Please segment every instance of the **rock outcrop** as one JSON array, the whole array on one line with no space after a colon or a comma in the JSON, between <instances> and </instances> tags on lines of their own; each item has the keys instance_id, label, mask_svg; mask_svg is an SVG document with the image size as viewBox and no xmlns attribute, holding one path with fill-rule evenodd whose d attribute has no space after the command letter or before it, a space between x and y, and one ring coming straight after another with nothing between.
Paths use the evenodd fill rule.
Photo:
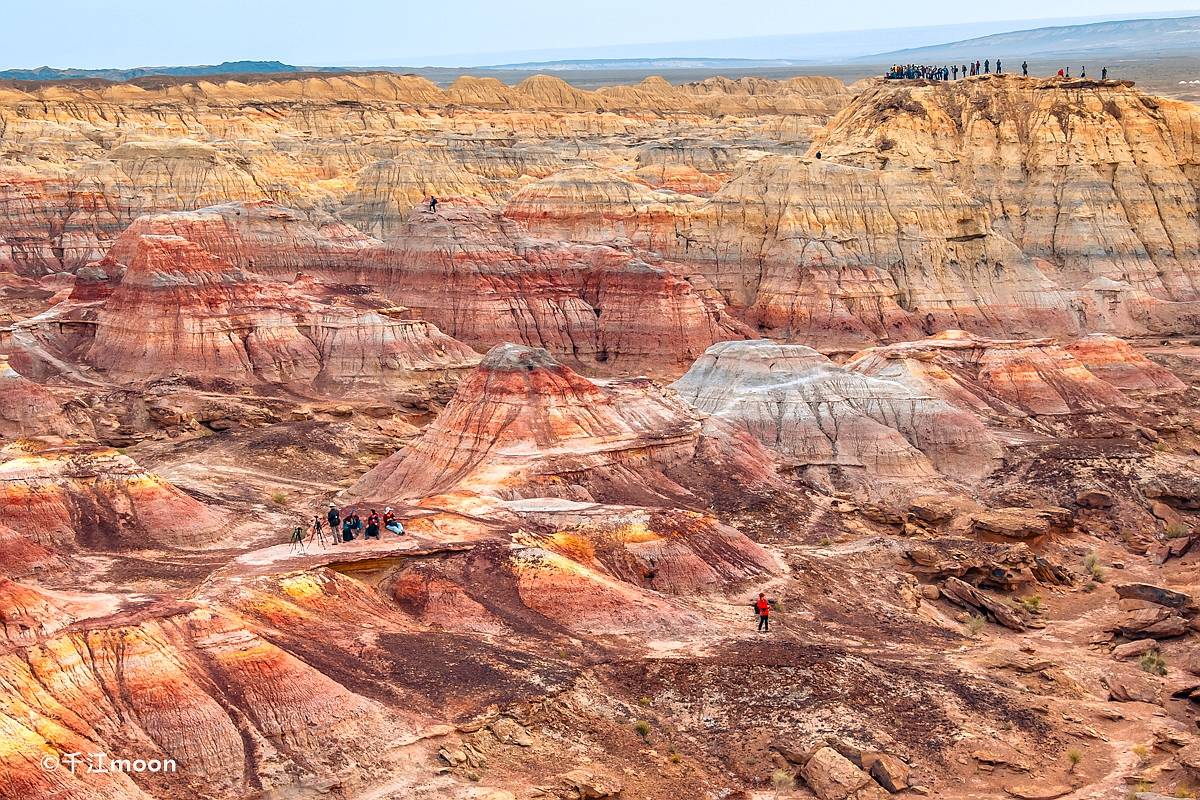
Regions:
<instances>
[{"instance_id":1,"label":"rock outcrop","mask_svg":"<svg viewBox=\"0 0 1200 800\"><path fill-rule=\"evenodd\" d=\"M725 470L727 479L739 474L763 484L772 483L770 457L750 437L723 430L716 436L706 432L704 416L645 378L594 382L558 363L545 349L506 344L491 349L476 371L462 381L448 406L418 438L371 470L351 489L353 495L377 502L421 499L447 493L472 493L507 499L549 496L578 501L655 499L687 504L696 492L670 476L702 457L712 459L706 470Z\"/></svg>"},{"instance_id":2,"label":"rock outcrop","mask_svg":"<svg viewBox=\"0 0 1200 800\"><path fill-rule=\"evenodd\" d=\"M147 549L154 546L203 550L231 534L229 516L192 498L126 456L107 448L49 444L36 440L25 440L0 448L0 503L4 524L33 543L56 550L92 549L105 551Z\"/></svg>"},{"instance_id":3,"label":"rock outcrop","mask_svg":"<svg viewBox=\"0 0 1200 800\"><path fill-rule=\"evenodd\" d=\"M1112 413L1137 406L1116 386L1098 377L1068 349L1051 340L991 340L952 330L932 338L868 349L856 355L846 366L849 371L902 383L915 391L945 400L949 404L993 419L1010 419L1031 416L1050 416L1092 412ZM1139 369L1143 360L1140 356L1127 362L1130 369ZM1145 374L1159 376L1159 368L1151 363ZM1094 345L1088 344L1082 350L1087 353Z\"/></svg>"},{"instance_id":4,"label":"rock outcrop","mask_svg":"<svg viewBox=\"0 0 1200 800\"><path fill-rule=\"evenodd\" d=\"M378 310L357 308L351 303L323 304L306 295L301 281L287 285L257 278L182 236L129 234L115 244L113 254L99 265L124 274L97 314L95 336L85 358L110 378L122 381L143 380L177 374L240 382L308 386L335 392L360 384L380 385L412 379L414 373L463 368L477 363L474 352L422 320L394 318Z\"/></svg>"},{"instance_id":5,"label":"rock outcrop","mask_svg":"<svg viewBox=\"0 0 1200 800\"><path fill-rule=\"evenodd\" d=\"M724 302L703 280L693 277L679 264L606 246L568 243L531 237L523 227L480 206L458 204L434 216L420 211L410 215L396 245L389 250L384 288L454 337L483 350L505 340L547 349L569 363L607 370L669 372L680 370L716 340L748 338L754 334L726 311Z\"/></svg>"},{"instance_id":6,"label":"rock outcrop","mask_svg":"<svg viewBox=\"0 0 1200 800\"><path fill-rule=\"evenodd\" d=\"M10 366L6 356L0 354L0 438L14 439L32 436L50 435L69 436L74 431L74 427L63 413L58 401L44 388L22 376Z\"/></svg>"},{"instance_id":7,"label":"rock outcrop","mask_svg":"<svg viewBox=\"0 0 1200 800\"><path fill-rule=\"evenodd\" d=\"M196 209L228 201L273 199L318 216L331 209L372 235L390 236L408 210L429 196L464 196L492 202L504 200L525 180L543 178L577 156L578 138L702 129L721 118L720 138L733 142L757 136L803 144L850 99L846 86L836 79L806 76L784 80L714 78L679 86L651 77L640 84L584 92L550 76L534 76L512 87L492 78L461 77L445 90L416 75L373 74L194 81L166 86L6 86L0 90L0 123L8 147L0 167L0 253L21 273L73 270L101 257L118 234L140 215ZM637 142L613 140L599 145L597 157L634 164Z\"/></svg>"},{"instance_id":8,"label":"rock outcrop","mask_svg":"<svg viewBox=\"0 0 1200 800\"><path fill-rule=\"evenodd\" d=\"M826 158L876 171L904 174L916 170L936 174L984 201L997 232L1016 244L1026 256L1043 261L1042 270L1063 289L1109 294L1107 301L1083 303L1080 314L1084 327L1106 324L1102 316L1118 322L1106 305L1141 298L1128 312L1124 334L1134 327L1168 330L1181 325L1194 329L1200 292L1200 225L1197 211L1195 163L1199 111L1191 104L1143 95L1126 82L1062 82L993 75L959 82L916 85L881 81L862 92L811 145Z\"/></svg>"},{"instance_id":9,"label":"rock outcrop","mask_svg":"<svg viewBox=\"0 0 1200 800\"><path fill-rule=\"evenodd\" d=\"M727 342L714 345L672 386L690 405L743 428L796 465L863 470L870 478L905 479L931 478L938 471L956 479L978 478L990 471L1002 452L976 416L959 410L930 394L919 394L903 384L843 369L812 349L801 345L784 345L765 341Z\"/></svg>"}]
</instances>

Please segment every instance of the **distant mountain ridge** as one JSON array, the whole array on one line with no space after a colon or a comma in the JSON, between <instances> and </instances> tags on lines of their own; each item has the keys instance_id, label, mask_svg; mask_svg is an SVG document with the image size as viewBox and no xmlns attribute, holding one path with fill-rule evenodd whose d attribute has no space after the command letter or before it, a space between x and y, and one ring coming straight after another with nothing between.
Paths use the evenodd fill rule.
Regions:
<instances>
[{"instance_id":1,"label":"distant mountain ridge","mask_svg":"<svg viewBox=\"0 0 1200 800\"><path fill-rule=\"evenodd\" d=\"M1200 53L1200 16L1109 21L1065 26L1038 28L994 34L937 45L891 51L852 59L858 62L899 61L905 63L979 58L990 56L1030 58L1082 54L1102 54L1115 57L1152 53L1156 55Z\"/></svg>"},{"instance_id":2,"label":"distant mountain ridge","mask_svg":"<svg viewBox=\"0 0 1200 800\"><path fill-rule=\"evenodd\" d=\"M730 69L793 66L808 63L800 60L776 58L769 59L684 57L645 58L575 59L523 62L482 66L475 68L481 70L524 70L533 71L544 70L557 71L625 69L670 69L725 68Z\"/></svg>"},{"instance_id":3,"label":"distant mountain ridge","mask_svg":"<svg viewBox=\"0 0 1200 800\"><path fill-rule=\"evenodd\" d=\"M276 61L234 61L211 65L141 67L126 69L87 69L40 67L33 69L18 69L0 70L0 80L30 80L49 81L79 79L102 79L116 81L125 81L146 76L197 76L223 74L261 74L307 72L335 72L348 71L344 68L328 67L299 67Z\"/></svg>"}]
</instances>

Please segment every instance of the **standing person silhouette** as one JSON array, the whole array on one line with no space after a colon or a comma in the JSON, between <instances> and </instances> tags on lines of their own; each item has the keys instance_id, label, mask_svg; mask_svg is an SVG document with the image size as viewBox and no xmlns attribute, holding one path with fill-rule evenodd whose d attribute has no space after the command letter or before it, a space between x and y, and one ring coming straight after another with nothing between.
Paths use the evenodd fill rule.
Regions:
<instances>
[{"instance_id":1,"label":"standing person silhouette","mask_svg":"<svg viewBox=\"0 0 1200 800\"><path fill-rule=\"evenodd\" d=\"M758 619L758 623L757 632L769 632L770 601L766 597L761 591L754 605Z\"/></svg>"}]
</instances>

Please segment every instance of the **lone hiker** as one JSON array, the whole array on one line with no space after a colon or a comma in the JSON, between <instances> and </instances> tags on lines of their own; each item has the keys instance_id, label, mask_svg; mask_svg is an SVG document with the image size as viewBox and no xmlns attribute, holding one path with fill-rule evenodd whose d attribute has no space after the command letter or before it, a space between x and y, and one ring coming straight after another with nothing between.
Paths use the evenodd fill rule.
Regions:
<instances>
[{"instance_id":1,"label":"lone hiker","mask_svg":"<svg viewBox=\"0 0 1200 800\"><path fill-rule=\"evenodd\" d=\"M1102 70L1102 80L1107 80L1108 71L1108 67L1103 67Z\"/></svg>"},{"instance_id":2,"label":"lone hiker","mask_svg":"<svg viewBox=\"0 0 1200 800\"><path fill-rule=\"evenodd\" d=\"M1023 61L1021 66L1022 70L1022 77L1028 77L1028 66L1027 61Z\"/></svg>"},{"instance_id":3,"label":"lone hiker","mask_svg":"<svg viewBox=\"0 0 1200 800\"><path fill-rule=\"evenodd\" d=\"M757 632L769 632L770 601L766 598L765 593L760 592L757 600L754 605L758 618L758 623Z\"/></svg>"},{"instance_id":4,"label":"lone hiker","mask_svg":"<svg viewBox=\"0 0 1200 800\"><path fill-rule=\"evenodd\" d=\"M429 203L429 211L432 213L436 213L437 203L438 203L437 198L431 195Z\"/></svg>"}]
</instances>

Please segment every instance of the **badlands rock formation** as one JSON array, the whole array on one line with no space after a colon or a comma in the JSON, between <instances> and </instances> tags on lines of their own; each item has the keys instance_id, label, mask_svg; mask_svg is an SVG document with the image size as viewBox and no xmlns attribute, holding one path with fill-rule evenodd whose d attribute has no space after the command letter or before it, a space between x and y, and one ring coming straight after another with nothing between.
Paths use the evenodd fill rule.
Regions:
<instances>
[{"instance_id":1,"label":"badlands rock formation","mask_svg":"<svg viewBox=\"0 0 1200 800\"><path fill-rule=\"evenodd\" d=\"M508 499L548 496L579 501L642 497L687 504L695 499L696 491L671 476L684 476L699 457L719 462L726 480L744 479L770 485L769 457L748 437L708 433L702 416L645 378L595 382L556 362L546 350L508 344L492 348L474 373L462 382L448 406L420 437L370 471L352 490L353 494L378 503L410 500L456 492L485 493Z\"/></svg>"},{"instance_id":2,"label":"badlands rock formation","mask_svg":"<svg viewBox=\"0 0 1200 800\"><path fill-rule=\"evenodd\" d=\"M754 136L802 144L850 98L844 84L829 78L711 80L675 87L660 79L594 92L579 91L557 79L537 75L512 88L494 79L461 78L445 91L424 78L382 74L315 77L250 83L201 81L150 89L125 84L98 89L58 87L0 89L0 124L7 146L0 170L0 248L23 273L76 268L101 257L113 239L140 214L195 209L230 200L273 199L306 211L344 211L346 220L375 235L387 235L408 210L428 196L467 196L489 201L503 200L525 179L543 177L580 158L570 153L577 138L629 137L597 144L597 156L617 161L635 156L630 140L657 140L700 129L723 117L721 137L727 144Z\"/></svg>"},{"instance_id":3,"label":"badlands rock formation","mask_svg":"<svg viewBox=\"0 0 1200 800\"><path fill-rule=\"evenodd\" d=\"M985 77L944 84L714 78L676 87L660 79L588 92L540 75L514 85L467 76L444 88L414 76L362 74L0 87L0 791L0 798L119 800L294 798L470 800L737 797L1124 798L1131 788L1181 796L1200 787L1196 641L1200 520L1200 352L1196 306L1196 111L1120 84ZM332 505L345 516L392 512L406 531L336 542L311 527ZM70 772L63 759L99 751L114 758L174 760L171 772ZM752 604L762 591L773 602L769 631L759 632Z\"/></svg>"},{"instance_id":4,"label":"badlands rock formation","mask_svg":"<svg viewBox=\"0 0 1200 800\"><path fill-rule=\"evenodd\" d=\"M104 550L160 546L184 549L205 548L228 536L230 520L219 510L204 505L122 454L106 448L61 445L35 440L25 440L0 447L0 508L4 515L4 525L36 544L58 550L85 548Z\"/></svg>"},{"instance_id":5,"label":"badlands rock formation","mask_svg":"<svg viewBox=\"0 0 1200 800\"><path fill-rule=\"evenodd\" d=\"M960 480L984 477L994 466L1002 451L975 415L955 409L939 397L915 392L904 384L868 376L839 367L813 349L800 345L785 345L764 341L726 342L712 346L673 386L690 405L740 426L799 466L833 468L840 472L861 470L872 479L901 479L909 481L932 477L937 470Z\"/></svg>"},{"instance_id":6,"label":"badlands rock formation","mask_svg":"<svg viewBox=\"0 0 1200 800\"><path fill-rule=\"evenodd\" d=\"M570 362L591 369L655 372L681 370L714 341L752 337L753 333L727 311L721 298L702 278L690 274L686 268L648 253L631 253L624 249L530 237L522 225L475 205L443 212L437 218L419 211L408 218L395 247L389 248L384 289L452 335L483 350L505 340L545 348Z\"/></svg>"},{"instance_id":7,"label":"badlands rock formation","mask_svg":"<svg viewBox=\"0 0 1200 800\"><path fill-rule=\"evenodd\" d=\"M485 350L505 339L545 348L570 361L594 369L655 372L681 370L714 341L755 335L727 312L719 295L701 278L662 258L609 247L535 239L520 225L480 205L465 202L436 216L420 210L407 214L395 243L386 244L329 219L315 226L298 213L269 202L239 203L140 218L118 239L104 259L79 272L71 299L74 303L104 301L89 359L118 380L179 371L242 380L248 375L275 383L313 381L326 385L394 374L461 367L473 362L469 346ZM377 314L358 309L368 298L362 289L340 295L332 308L305 301L305 289L258 282L257 275L293 282L300 272L330 287L374 287L399 305ZM181 326L211 327L210 316L227 318L227 330L206 330L207 343ZM130 348L185 347L193 352L175 354L141 351L146 357L131 358ZM200 301L216 308L188 317L173 310L195 308ZM47 318L51 325L76 308L68 302ZM95 283L97 273L110 277L104 285ZM324 366L340 359L347 367Z\"/></svg>"},{"instance_id":8,"label":"badlands rock formation","mask_svg":"<svg viewBox=\"0 0 1200 800\"><path fill-rule=\"evenodd\" d=\"M1176 378L1112 337L1090 337L1065 348L1050 340L988 340L959 331L949 331L932 338L864 350L846 364L848 370L865 375L892 380L980 416L1007 419L1087 413L1120 413L1138 405L1120 389L1152 386L1169 392L1183 388ZM1098 373L1116 378L1112 383L1088 368L1095 365Z\"/></svg>"},{"instance_id":9,"label":"badlands rock formation","mask_svg":"<svg viewBox=\"0 0 1200 800\"><path fill-rule=\"evenodd\" d=\"M98 313L94 340L85 358L104 373L119 380L142 379L176 373L233 380L237 382L308 383L326 389L401 380L413 372L462 368L477 360L472 350L421 320L394 319L376 310L362 310L349 305L322 305L304 297L301 287L256 279L183 237L130 234L100 266L124 271L122 277ZM124 264L114 260L129 252Z\"/></svg>"},{"instance_id":10,"label":"badlands rock formation","mask_svg":"<svg viewBox=\"0 0 1200 800\"><path fill-rule=\"evenodd\" d=\"M1080 81L1072 83L1020 79L1014 76L987 76L954 84L878 85L866 89L811 145L828 159L880 172L928 172L949 180L985 205L996 231L1042 264L1042 270L1060 287L1080 292L1078 314L1084 327L1135 332L1137 327L1164 331L1181 324L1194 330L1200 278L1200 239L1196 198L1197 108L1191 104L1143 95L1127 83ZM1108 306L1118 301L1125 306L1116 316Z\"/></svg>"},{"instance_id":11,"label":"badlands rock formation","mask_svg":"<svg viewBox=\"0 0 1200 800\"><path fill-rule=\"evenodd\" d=\"M0 439L12 439L42 435L69 435L73 427L64 415L56 399L43 387L25 378L12 368L5 357L0 356Z\"/></svg>"}]
</instances>

